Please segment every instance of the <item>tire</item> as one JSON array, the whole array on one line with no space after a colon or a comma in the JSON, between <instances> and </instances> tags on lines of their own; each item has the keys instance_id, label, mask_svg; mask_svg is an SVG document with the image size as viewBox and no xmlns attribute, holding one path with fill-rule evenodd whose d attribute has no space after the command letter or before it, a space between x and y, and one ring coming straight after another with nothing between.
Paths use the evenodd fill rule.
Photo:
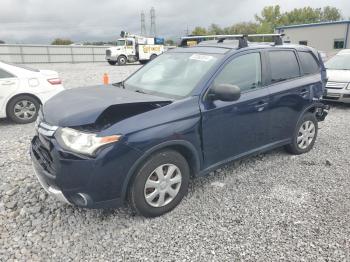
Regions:
<instances>
[{"instance_id":1,"label":"tire","mask_svg":"<svg viewBox=\"0 0 350 262\"><path fill-rule=\"evenodd\" d=\"M31 96L25 95L20 95L10 100L7 106L7 115L10 119L16 123L21 124L25 124L33 122L36 120L40 106L40 102L35 98Z\"/></svg>"},{"instance_id":2,"label":"tire","mask_svg":"<svg viewBox=\"0 0 350 262\"><path fill-rule=\"evenodd\" d=\"M117 61L114 61L108 60L108 63L113 66L116 65Z\"/></svg>"},{"instance_id":3,"label":"tire","mask_svg":"<svg viewBox=\"0 0 350 262\"><path fill-rule=\"evenodd\" d=\"M316 118L315 114L310 113L306 113L299 121L296 127L296 129L293 135L292 142L292 143L286 146L286 149L289 153L297 155L309 152L313 147L317 137L318 131L318 122Z\"/></svg>"},{"instance_id":4,"label":"tire","mask_svg":"<svg viewBox=\"0 0 350 262\"><path fill-rule=\"evenodd\" d=\"M156 54L152 54L150 57L150 61L154 60L157 56Z\"/></svg>"},{"instance_id":5,"label":"tire","mask_svg":"<svg viewBox=\"0 0 350 262\"><path fill-rule=\"evenodd\" d=\"M140 64L144 65L147 64L148 60L139 60Z\"/></svg>"},{"instance_id":6,"label":"tire","mask_svg":"<svg viewBox=\"0 0 350 262\"><path fill-rule=\"evenodd\" d=\"M127 61L127 58L124 56L122 55L118 57L118 64L119 66L126 65Z\"/></svg>"},{"instance_id":7,"label":"tire","mask_svg":"<svg viewBox=\"0 0 350 262\"><path fill-rule=\"evenodd\" d=\"M152 155L142 166L137 172L129 189L129 201L131 206L137 213L146 217L154 217L162 215L174 209L181 201L188 191L188 185L190 174L188 163L182 155L176 151L172 150L163 150ZM160 179L165 174L163 181Z\"/></svg>"}]
</instances>

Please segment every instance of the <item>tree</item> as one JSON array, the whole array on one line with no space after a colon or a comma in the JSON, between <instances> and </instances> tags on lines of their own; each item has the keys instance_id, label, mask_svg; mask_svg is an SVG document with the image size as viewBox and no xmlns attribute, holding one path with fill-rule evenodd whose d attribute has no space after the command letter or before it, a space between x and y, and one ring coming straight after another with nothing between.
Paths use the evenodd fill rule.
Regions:
<instances>
[{"instance_id":1,"label":"tree","mask_svg":"<svg viewBox=\"0 0 350 262\"><path fill-rule=\"evenodd\" d=\"M73 41L72 41L68 39L65 39L57 38L50 44L53 45L68 45L73 44Z\"/></svg>"},{"instance_id":2,"label":"tree","mask_svg":"<svg viewBox=\"0 0 350 262\"><path fill-rule=\"evenodd\" d=\"M285 18L283 16L281 12L279 4L275 6L270 6L264 7L262 11L261 12L261 16L257 15L256 13L255 18L259 23L261 28L261 26L263 26L263 30L260 29L260 31L266 31L266 33L270 33L273 32L274 28L278 26L283 24Z\"/></svg>"},{"instance_id":3,"label":"tree","mask_svg":"<svg viewBox=\"0 0 350 262\"><path fill-rule=\"evenodd\" d=\"M166 45L170 45L171 46L175 45L175 41L172 39L167 39L165 42Z\"/></svg>"},{"instance_id":4,"label":"tree","mask_svg":"<svg viewBox=\"0 0 350 262\"><path fill-rule=\"evenodd\" d=\"M5 41L1 40L0 39L0 44L5 44Z\"/></svg>"},{"instance_id":5,"label":"tree","mask_svg":"<svg viewBox=\"0 0 350 262\"><path fill-rule=\"evenodd\" d=\"M287 12L281 13L280 6L276 5L277 6L268 6L263 9L260 16L255 14L255 18L260 24L259 33L271 33L278 26L285 25L314 23L321 22L336 21L342 19L342 16L340 10L334 7L327 6L323 8L314 8L310 7L296 8L292 10Z\"/></svg>"},{"instance_id":6,"label":"tree","mask_svg":"<svg viewBox=\"0 0 350 262\"><path fill-rule=\"evenodd\" d=\"M253 34L257 33L257 30L259 26L259 24L251 22L243 22L241 23L237 23L229 27L224 28L224 34Z\"/></svg>"},{"instance_id":7,"label":"tree","mask_svg":"<svg viewBox=\"0 0 350 262\"><path fill-rule=\"evenodd\" d=\"M327 6L323 8L322 15L322 21L337 21L343 19L342 15L340 10L334 7L328 6Z\"/></svg>"},{"instance_id":8,"label":"tree","mask_svg":"<svg viewBox=\"0 0 350 262\"><path fill-rule=\"evenodd\" d=\"M203 27L201 27L197 26L192 32L191 34L194 35L207 35L207 30Z\"/></svg>"},{"instance_id":9,"label":"tree","mask_svg":"<svg viewBox=\"0 0 350 262\"><path fill-rule=\"evenodd\" d=\"M211 35L220 35L224 33L223 29L218 25L216 24L211 24L208 29L208 34Z\"/></svg>"}]
</instances>

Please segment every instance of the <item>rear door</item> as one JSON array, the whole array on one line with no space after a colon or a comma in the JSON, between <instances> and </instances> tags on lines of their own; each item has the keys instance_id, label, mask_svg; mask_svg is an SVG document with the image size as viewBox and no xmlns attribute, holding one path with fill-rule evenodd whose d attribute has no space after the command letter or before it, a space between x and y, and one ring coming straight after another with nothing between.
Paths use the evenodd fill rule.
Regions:
<instances>
[{"instance_id":1,"label":"rear door","mask_svg":"<svg viewBox=\"0 0 350 262\"><path fill-rule=\"evenodd\" d=\"M271 124L270 128L271 140L272 143L279 142L285 142L291 138L295 129L296 124L301 114L307 106L311 104L315 86L321 78L319 73L312 74L308 77L304 77L303 71L300 64L296 50L292 49L284 49L278 50L274 49L265 52L269 66L270 76L269 83L269 90L271 94Z\"/></svg>"}]
</instances>

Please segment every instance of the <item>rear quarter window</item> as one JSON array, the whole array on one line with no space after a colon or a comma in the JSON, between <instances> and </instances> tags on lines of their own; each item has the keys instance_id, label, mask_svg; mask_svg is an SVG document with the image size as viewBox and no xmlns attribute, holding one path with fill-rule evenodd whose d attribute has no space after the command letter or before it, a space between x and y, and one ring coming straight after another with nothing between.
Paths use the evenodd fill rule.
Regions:
<instances>
[{"instance_id":1,"label":"rear quarter window","mask_svg":"<svg viewBox=\"0 0 350 262\"><path fill-rule=\"evenodd\" d=\"M291 79L295 78L300 76L300 71L298 62L295 54L293 51L283 50L278 50L274 51L269 51L268 53L271 69L271 82L274 83Z\"/></svg>"},{"instance_id":2,"label":"rear quarter window","mask_svg":"<svg viewBox=\"0 0 350 262\"><path fill-rule=\"evenodd\" d=\"M4 70L0 69L0 79L7 78L12 78L15 76L11 74Z\"/></svg>"},{"instance_id":3,"label":"rear quarter window","mask_svg":"<svg viewBox=\"0 0 350 262\"><path fill-rule=\"evenodd\" d=\"M319 71L319 65L314 56L309 52L300 51L299 54L300 61L302 70L305 75L318 73Z\"/></svg>"}]
</instances>

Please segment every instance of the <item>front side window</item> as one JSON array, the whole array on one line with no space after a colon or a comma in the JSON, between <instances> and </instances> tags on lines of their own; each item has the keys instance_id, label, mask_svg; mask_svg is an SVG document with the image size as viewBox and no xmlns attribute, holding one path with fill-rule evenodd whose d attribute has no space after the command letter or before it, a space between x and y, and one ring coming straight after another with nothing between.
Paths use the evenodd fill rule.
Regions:
<instances>
[{"instance_id":1,"label":"front side window","mask_svg":"<svg viewBox=\"0 0 350 262\"><path fill-rule=\"evenodd\" d=\"M125 46L125 40L117 40L117 46Z\"/></svg>"},{"instance_id":2,"label":"front side window","mask_svg":"<svg viewBox=\"0 0 350 262\"><path fill-rule=\"evenodd\" d=\"M215 78L214 84L230 84L238 86L242 92L245 92L257 88L261 86L261 62L260 53L249 53L251 54L246 54L238 57L234 59L226 65L224 69L220 72L216 79Z\"/></svg>"},{"instance_id":3,"label":"front side window","mask_svg":"<svg viewBox=\"0 0 350 262\"><path fill-rule=\"evenodd\" d=\"M129 90L170 98L179 99L187 96L191 93L202 78L213 66L221 56L217 54L183 53L177 53L165 53L150 63L144 66L127 80L124 84L125 88Z\"/></svg>"},{"instance_id":4,"label":"front side window","mask_svg":"<svg viewBox=\"0 0 350 262\"><path fill-rule=\"evenodd\" d=\"M6 71L5 71L1 69L0 70L0 79L7 78L12 78L15 76L11 74Z\"/></svg>"},{"instance_id":5,"label":"front side window","mask_svg":"<svg viewBox=\"0 0 350 262\"><path fill-rule=\"evenodd\" d=\"M319 72L319 66L316 60L313 55L309 52L298 52L302 69L304 74L314 74L318 72Z\"/></svg>"},{"instance_id":6,"label":"front side window","mask_svg":"<svg viewBox=\"0 0 350 262\"><path fill-rule=\"evenodd\" d=\"M279 51L269 51L268 54L270 62L271 72L271 82L274 83L298 77L300 76L300 71L297 59L294 52L292 51L288 51L283 50Z\"/></svg>"}]
</instances>

